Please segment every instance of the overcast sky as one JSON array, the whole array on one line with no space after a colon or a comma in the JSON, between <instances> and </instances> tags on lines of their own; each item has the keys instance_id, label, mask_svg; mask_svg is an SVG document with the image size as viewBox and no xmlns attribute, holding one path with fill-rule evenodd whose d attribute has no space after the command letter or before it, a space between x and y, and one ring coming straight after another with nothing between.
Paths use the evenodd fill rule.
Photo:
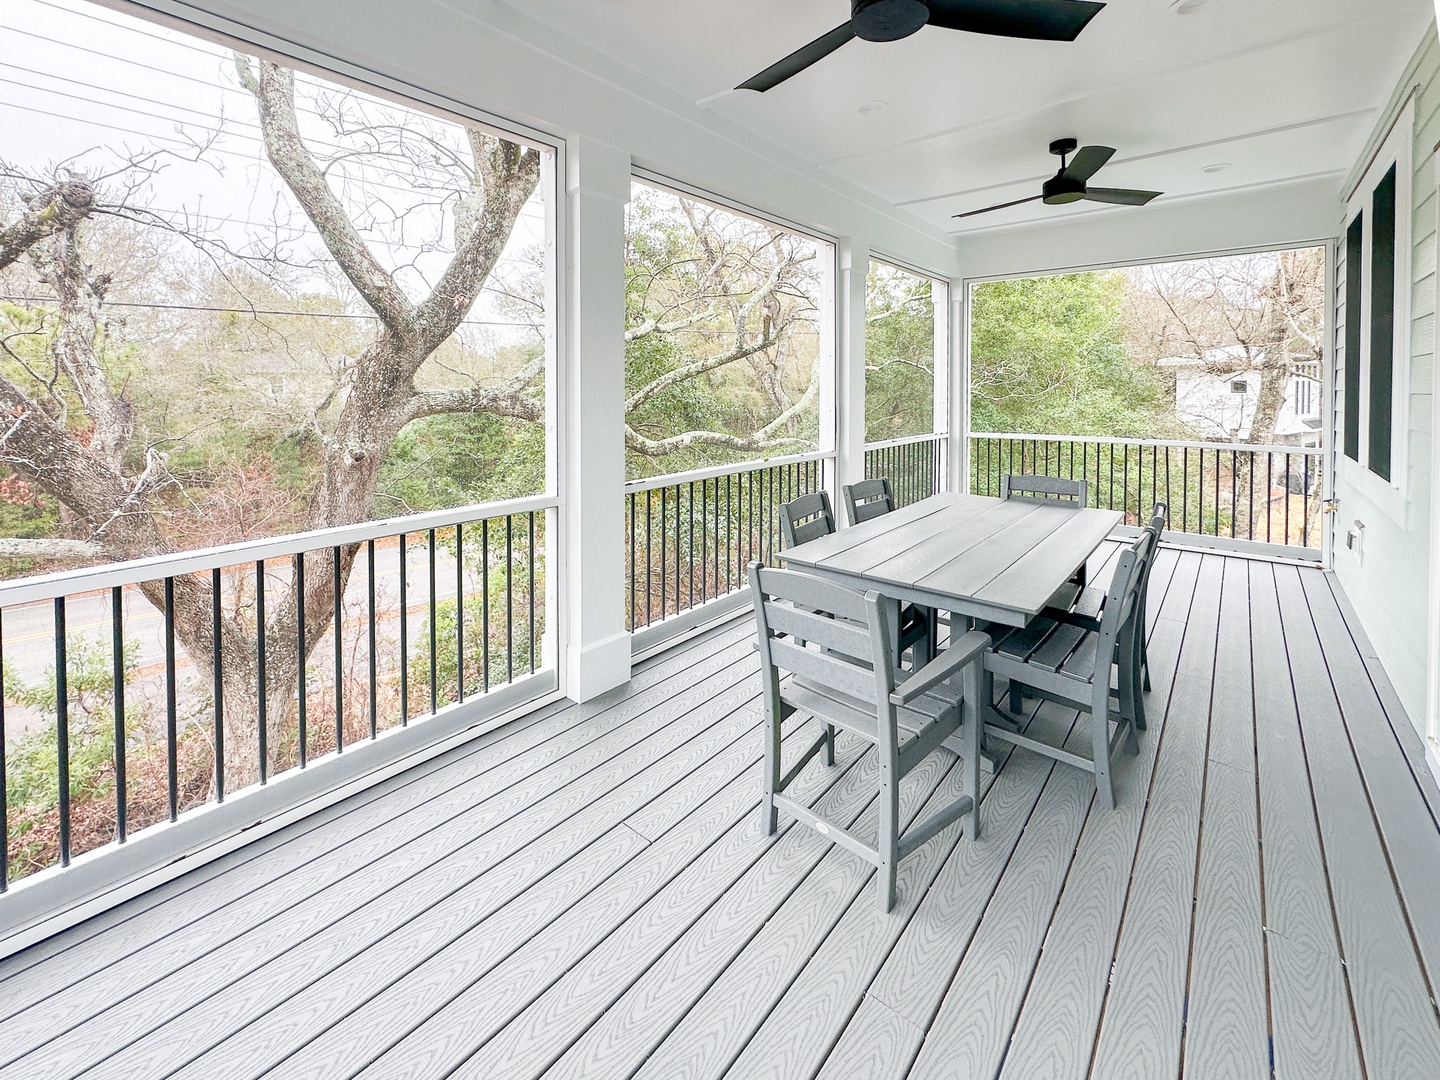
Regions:
<instances>
[{"instance_id":1,"label":"overcast sky","mask_svg":"<svg viewBox=\"0 0 1440 1080\"><path fill-rule=\"evenodd\" d=\"M60 161L91 175L114 170L126 157L165 148L164 170L147 183L143 201L178 222L188 219L232 248L254 250L277 242L276 221L286 225L279 236L301 260L320 256L321 241L264 157L253 99L240 87L228 49L78 0L0 0L0 159L28 173L46 174ZM451 222L418 205L422 198L387 181L377 191L385 203L357 215L376 253L413 297L423 296L444 265L451 245ZM544 243L544 212L538 192L523 214L496 272L501 279L516 273L524 252ZM315 93L326 91L315 79L302 78L299 93L303 134L322 157L336 147L335 134L314 111ZM471 320L503 323L516 317L497 311L494 296L485 295L472 310ZM386 121L404 121L407 112L371 98L366 108ZM332 172L332 185L354 196L354 184L365 179L352 171L350 178ZM444 140L463 148L459 126L438 121ZM422 237L443 237L444 251L426 253ZM200 162L183 160L209 141ZM306 287L321 288L320 278L310 278Z\"/></svg>"}]
</instances>

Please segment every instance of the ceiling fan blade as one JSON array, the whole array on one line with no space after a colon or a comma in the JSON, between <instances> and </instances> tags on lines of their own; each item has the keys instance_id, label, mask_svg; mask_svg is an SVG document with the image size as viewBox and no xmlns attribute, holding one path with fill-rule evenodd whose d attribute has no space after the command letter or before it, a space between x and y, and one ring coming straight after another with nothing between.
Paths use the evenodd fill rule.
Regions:
<instances>
[{"instance_id":1,"label":"ceiling fan blade","mask_svg":"<svg viewBox=\"0 0 1440 1080\"><path fill-rule=\"evenodd\" d=\"M1043 195L1037 195L991 206L981 209L953 215L954 218L966 218L1022 204L1040 200Z\"/></svg>"},{"instance_id":2,"label":"ceiling fan blade","mask_svg":"<svg viewBox=\"0 0 1440 1080\"><path fill-rule=\"evenodd\" d=\"M1144 205L1163 193L1159 192L1128 189L1094 188L1087 188L1084 200L1111 204L1139 206Z\"/></svg>"},{"instance_id":3,"label":"ceiling fan blade","mask_svg":"<svg viewBox=\"0 0 1440 1080\"><path fill-rule=\"evenodd\" d=\"M1088 0L926 0L930 12L929 25L968 32L1037 40L1073 41L1105 4Z\"/></svg>"},{"instance_id":4,"label":"ceiling fan blade","mask_svg":"<svg viewBox=\"0 0 1440 1080\"><path fill-rule=\"evenodd\" d=\"M1106 164L1116 152L1114 148L1102 146L1086 146L1080 148L1064 172L1065 177L1085 183Z\"/></svg>"},{"instance_id":5,"label":"ceiling fan blade","mask_svg":"<svg viewBox=\"0 0 1440 1080\"><path fill-rule=\"evenodd\" d=\"M764 92L787 80L832 53L856 36L853 23L847 22L792 53L741 84L736 88Z\"/></svg>"}]
</instances>

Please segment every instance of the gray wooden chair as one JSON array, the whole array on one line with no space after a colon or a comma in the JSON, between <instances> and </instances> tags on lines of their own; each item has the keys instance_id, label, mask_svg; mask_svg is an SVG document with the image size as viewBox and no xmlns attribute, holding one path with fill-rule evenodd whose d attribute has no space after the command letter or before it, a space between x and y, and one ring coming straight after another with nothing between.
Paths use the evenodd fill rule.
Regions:
<instances>
[{"instance_id":1,"label":"gray wooden chair","mask_svg":"<svg viewBox=\"0 0 1440 1080\"><path fill-rule=\"evenodd\" d=\"M790 548L836 531L836 520L827 491L821 490L780 505L778 509L784 547Z\"/></svg>"},{"instance_id":2,"label":"gray wooden chair","mask_svg":"<svg viewBox=\"0 0 1440 1080\"><path fill-rule=\"evenodd\" d=\"M843 486L843 493L849 525L853 525L893 511L896 507L891 484L886 476Z\"/></svg>"},{"instance_id":3,"label":"gray wooden chair","mask_svg":"<svg viewBox=\"0 0 1440 1080\"><path fill-rule=\"evenodd\" d=\"M1043 632L1036 633L1030 626L997 639L985 656L985 694L993 694L993 678L998 675L1024 686L1031 695L1089 712L1091 753L1088 758L1028 736L989 724L985 734L1093 772L1099 797L1107 808L1115 807L1110 761L1116 746L1123 742L1127 754L1138 753L1137 728L1143 708L1139 675L1142 601L1141 592L1149 561L1153 558L1156 536L1148 527L1134 545L1122 552L1098 621L1054 608L1046 609Z\"/></svg>"},{"instance_id":4,"label":"gray wooden chair","mask_svg":"<svg viewBox=\"0 0 1440 1080\"><path fill-rule=\"evenodd\" d=\"M821 490L780 505L778 509L785 549L836 532L836 522L827 491ZM913 649L915 667L934 655L936 637L933 612L907 604L901 607L898 655Z\"/></svg>"},{"instance_id":5,"label":"gray wooden chair","mask_svg":"<svg viewBox=\"0 0 1440 1080\"><path fill-rule=\"evenodd\" d=\"M1072 502L1081 507L1088 505L1088 485L1086 480L1032 475L1006 474L1001 477L1001 498L1045 503Z\"/></svg>"},{"instance_id":6,"label":"gray wooden chair","mask_svg":"<svg viewBox=\"0 0 1440 1080\"><path fill-rule=\"evenodd\" d=\"M1070 504L1082 508L1088 505L1088 484L1086 480L1022 474L1003 474L1000 483L1002 499L1045 504ZM1071 580L1080 589L1085 589L1087 568L1082 565Z\"/></svg>"},{"instance_id":7,"label":"gray wooden chair","mask_svg":"<svg viewBox=\"0 0 1440 1080\"><path fill-rule=\"evenodd\" d=\"M781 809L877 867L879 907L887 912L895 905L897 863L963 815L968 815L967 834L973 839L979 836L981 662L991 639L981 632L968 632L941 655L897 684L885 599L875 591L864 594L799 572L771 569L752 562L748 570L757 620L757 648L760 655L765 734L762 821L767 835L775 834ZM794 779L823 749L828 764L833 764L834 729L838 727L875 745L879 759L879 817L877 841L873 844L785 794ZM965 792L923 821L902 832L899 799L901 780L958 731L964 743ZM783 722L797 712L824 720L827 729L786 768L781 759Z\"/></svg>"}]
</instances>

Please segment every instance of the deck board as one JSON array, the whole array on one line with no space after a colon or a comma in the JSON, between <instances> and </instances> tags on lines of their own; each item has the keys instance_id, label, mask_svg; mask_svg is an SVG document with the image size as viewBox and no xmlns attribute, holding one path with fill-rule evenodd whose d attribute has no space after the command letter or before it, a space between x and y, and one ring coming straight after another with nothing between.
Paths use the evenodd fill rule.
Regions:
<instances>
[{"instance_id":1,"label":"deck board","mask_svg":"<svg viewBox=\"0 0 1440 1080\"><path fill-rule=\"evenodd\" d=\"M901 865L896 911L878 915L871 867L785 819L775 839L759 832L759 706L750 628L743 617L639 664L631 684L585 707L558 703L468 743L0 963L0 1076L288 1076L720 1077L990 1077L1229 1076L1419 1078L1440 1075L1440 1022L1430 996L1440 954L1440 805L1399 704L1332 579L1315 569L1162 549L1149 604L1154 685L1139 758L1116 755L1118 810L1098 810L1088 776L1017 749L984 776L983 837L973 842L956 822ZM842 734L834 770L813 762L798 782L841 818L872 828L875 757ZM962 772L942 753L906 781L904 812L950 795ZM1073 711L1030 703L1032 725L1050 738L1082 738ZM1092 559L1092 578L1102 577L1116 546ZM796 748L812 731L798 722L786 745Z\"/></svg>"}]
</instances>

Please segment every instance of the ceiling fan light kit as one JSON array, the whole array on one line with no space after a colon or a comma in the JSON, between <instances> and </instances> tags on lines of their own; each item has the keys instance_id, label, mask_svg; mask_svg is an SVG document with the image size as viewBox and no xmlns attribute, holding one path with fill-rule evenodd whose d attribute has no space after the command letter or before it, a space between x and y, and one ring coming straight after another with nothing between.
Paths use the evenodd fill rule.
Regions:
<instances>
[{"instance_id":1,"label":"ceiling fan light kit","mask_svg":"<svg viewBox=\"0 0 1440 1080\"><path fill-rule=\"evenodd\" d=\"M814 40L739 85L736 89L765 92L794 76L856 38L874 42L889 42L911 36L927 25L965 32L1044 41L1072 42L1106 4L1092 0L851 0L851 19Z\"/></svg>"}]
</instances>

